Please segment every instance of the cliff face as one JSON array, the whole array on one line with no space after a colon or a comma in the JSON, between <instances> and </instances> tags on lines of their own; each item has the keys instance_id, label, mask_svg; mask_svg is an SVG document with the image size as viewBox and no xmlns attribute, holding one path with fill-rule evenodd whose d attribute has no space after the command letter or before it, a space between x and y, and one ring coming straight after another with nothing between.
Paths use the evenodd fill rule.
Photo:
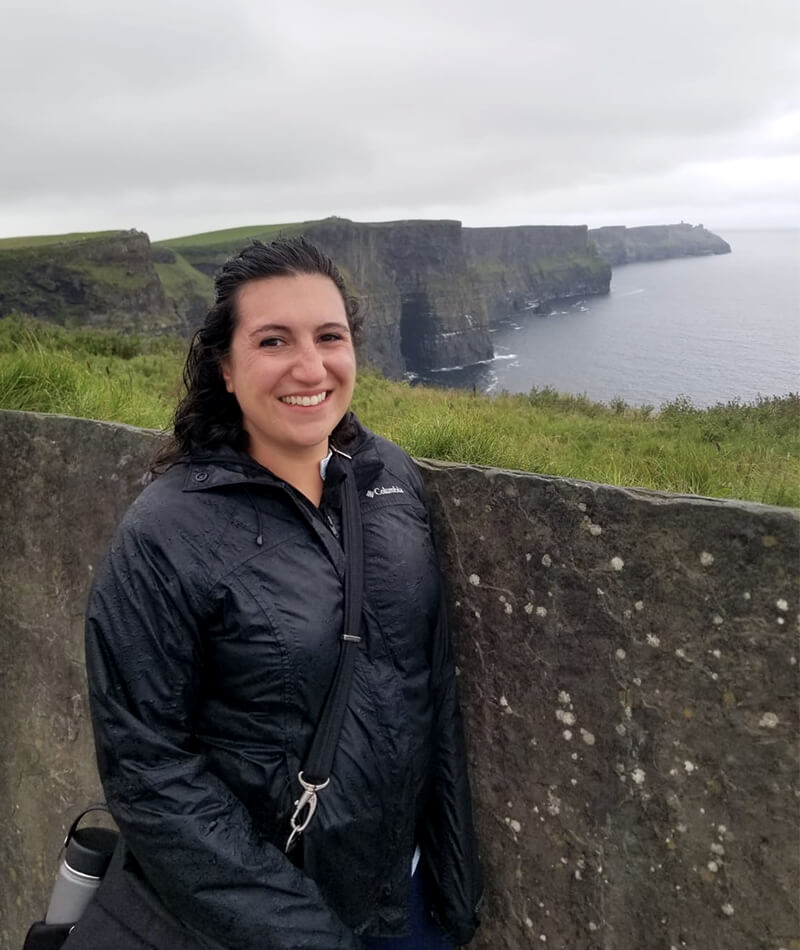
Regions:
<instances>
[{"instance_id":1,"label":"cliff face","mask_svg":"<svg viewBox=\"0 0 800 950\"><path fill-rule=\"evenodd\" d=\"M391 375L400 375L407 370L416 371L451 365L464 365L493 356L485 308L466 265L460 223L453 221L409 221L380 224L360 224L330 218L306 230L307 236L326 250L347 272L364 303L365 337L364 354L367 360Z\"/></svg>"},{"instance_id":2,"label":"cliff face","mask_svg":"<svg viewBox=\"0 0 800 950\"><path fill-rule=\"evenodd\" d=\"M120 231L18 247L0 247L0 316L17 310L64 325L87 325L164 332L181 332L185 327L170 304L154 267L148 235L137 231Z\"/></svg>"},{"instance_id":3,"label":"cliff face","mask_svg":"<svg viewBox=\"0 0 800 950\"><path fill-rule=\"evenodd\" d=\"M589 236L596 244L601 256L612 266L635 262L660 260L678 257L731 253L730 245L717 235L707 230L701 225L694 226L684 223L671 225L647 226L630 228L612 226L589 230Z\"/></svg>"},{"instance_id":4,"label":"cliff face","mask_svg":"<svg viewBox=\"0 0 800 950\"><path fill-rule=\"evenodd\" d=\"M473 363L493 356L489 323L517 311L537 309L547 301L565 297L609 292L610 269L588 237L586 227L528 227L464 229L458 221L403 221L374 224L331 218L280 229L254 229L250 236L270 240L278 236L302 233L329 253L345 273L364 305L365 329L362 357L389 376L399 376L406 372ZM236 231L221 234L218 242L209 242L202 236L168 242L168 246L205 274L213 274L225 258L245 244L248 236Z\"/></svg>"},{"instance_id":5,"label":"cliff face","mask_svg":"<svg viewBox=\"0 0 800 950\"><path fill-rule=\"evenodd\" d=\"M525 311L539 312L549 301L569 297L609 293L611 267L600 256L585 227L521 226L522 227L463 228L465 253L486 305L490 323L516 312Z\"/></svg>"},{"instance_id":6,"label":"cliff face","mask_svg":"<svg viewBox=\"0 0 800 950\"><path fill-rule=\"evenodd\" d=\"M180 255L167 248L153 245L151 250L155 269L178 324L187 335L193 333L202 323L214 298L212 278L193 267Z\"/></svg>"},{"instance_id":7,"label":"cliff face","mask_svg":"<svg viewBox=\"0 0 800 950\"><path fill-rule=\"evenodd\" d=\"M360 299L365 320L363 338L358 356L390 377L401 377L406 371L472 363L493 356L485 308L466 264L459 221L405 221L374 224L333 217L319 221L287 226L220 233L218 241L190 238L166 242L168 248L184 257L195 269L212 276L227 257L255 238L267 241L283 236L302 234L325 250L342 270L352 290Z\"/></svg>"},{"instance_id":8,"label":"cliff face","mask_svg":"<svg viewBox=\"0 0 800 950\"><path fill-rule=\"evenodd\" d=\"M700 226L680 225L640 228L533 227L463 228L458 221L403 221L371 224L332 217L321 221L230 230L175 239L151 247L147 235L136 231L0 242L0 315L19 310L66 325L90 324L149 332L177 332L188 336L201 322L214 296L211 277L225 260L255 237L265 241L302 233L326 250L343 270L354 293L361 299L366 323L360 358L389 376L472 363L493 357L489 324L519 311L538 312L554 299L608 293L612 264L693 254L727 253L730 246Z\"/></svg>"}]
</instances>

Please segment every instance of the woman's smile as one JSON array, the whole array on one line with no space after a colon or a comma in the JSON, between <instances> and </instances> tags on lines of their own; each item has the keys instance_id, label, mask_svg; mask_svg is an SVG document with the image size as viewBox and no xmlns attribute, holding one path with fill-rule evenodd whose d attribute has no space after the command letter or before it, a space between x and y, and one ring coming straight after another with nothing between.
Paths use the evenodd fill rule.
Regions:
<instances>
[{"instance_id":1,"label":"woman's smile","mask_svg":"<svg viewBox=\"0 0 800 950\"><path fill-rule=\"evenodd\" d=\"M320 405L328 396L328 392L323 392L313 395L290 395L279 397L280 401L288 405L299 407L314 407Z\"/></svg>"}]
</instances>

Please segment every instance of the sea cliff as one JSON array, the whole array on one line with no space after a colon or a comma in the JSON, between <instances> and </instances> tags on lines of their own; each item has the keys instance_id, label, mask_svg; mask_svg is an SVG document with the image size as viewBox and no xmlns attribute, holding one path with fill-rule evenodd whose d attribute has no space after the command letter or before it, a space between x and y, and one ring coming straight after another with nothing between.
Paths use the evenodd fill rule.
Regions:
<instances>
[{"instance_id":1,"label":"sea cliff","mask_svg":"<svg viewBox=\"0 0 800 950\"><path fill-rule=\"evenodd\" d=\"M364 357L389 376L400 376L408 370L424 370L442 366L468 364L493 356L486 310L464 254L461 225L458 221L428 220L365 224L333 218L315 224L306 230L307 236L326 250L346 271L362 300L366 322Z\"/></svg>"},{"instance_id":2,"label":"sea cliff","mask_svg":"<svg viewBox=\"0 0 800 950\"><path fill-rule=\"evenodd\" d=\"M17 311L67 326L88 325L140 330L146 332L180 332L186 329L168 299L154 264L149 237L141 232L133 230L73 236L56 236L51 239L33 239L29 245L19 246L17 241L0 242L0 316Z\"/></svg>"},{"instance_id":3,"label":"sea cliff","mask_svg":"<svg viewBox=\"0 0 800 950\"><path fill-rule=\"evenodd\" d=\"M731 253L731 247L727 242L701 225L681 224L634 227L611 226L589 230L590 238L594 241L602 257L612 266L643 261L652 261L680 257Z\"/></svg>"},{"instance_id":4,"label":"sea cliff","mask_svg":"<svg viewBox=\"0 0 800 950\"><path fill-rule=\"evenodd\" d=\"M340 218L329 218L322 221L282 227L279 232L288 235L302 233L326 250L342 267L363 302L367 328L363 350L365 359L389 376L475 362L493 357L489 324L518 311L539 309L555 298L608 293L611 271L588 236L587 227L550 227L464 228L459 221L431 220L360 223ZM240 228L233 232L221 232L215 242L200 234L162 243L205 274L213 274L226 258L245 243ZM264 240L275 237L275 228L263 234ZM263 237L255 229L250 237Z\"/></svg>"},{"instance_id":5,"label":"sea cliff","mask_svg":"<svg viewBox=\"0 0 800 950\"><path fill-rule=\"evenodd\" d=\"M389 377L444 367L470 364L493 357L489 325L517 312L541 312L552 300L608 293L612 265L692 254L727 253L730 246L700 226L680 225L632 229L541 226L465 228L455 220L415 220L365 224L335 217L317 221L235 229L176 238L151 244L144 232L124 231L0 240L0 316L17 311L69 326L85 324L145 332L190 334L201 322L213 298L212 277L225 260L252 240L304 234L328 252L340 265L353 292L361 299L366 324L359 357Z\"/></svg>"},{"instance_id":6,"label":"sea cliff","mask_svg":"<svg viewBox=\"0 0 800 950\"><path fill-rule=\"evenodd\" d=\"M520 311L538 312L551 301L564 298L608 293L612 269L599 254L585 226L564 227L552 226L520 226L489 228L463 228L465 250L471 268L476 275L489 318L493 322Z\"/></svg>"}]
</instances>

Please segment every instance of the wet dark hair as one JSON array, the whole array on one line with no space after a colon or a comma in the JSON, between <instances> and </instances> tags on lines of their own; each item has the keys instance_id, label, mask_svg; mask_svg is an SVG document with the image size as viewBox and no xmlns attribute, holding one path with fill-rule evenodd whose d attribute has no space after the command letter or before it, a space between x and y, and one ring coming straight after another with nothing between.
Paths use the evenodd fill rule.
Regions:
<instances>
[{"instance_id":1,"label":"wet dark hair","mask_svg":"<svg viewBox=\"0 0 800 950\"><path fill-rule=\"evenodd\" d=\"M176 462L194 453L207 451L221 445L228 445L243 451L248 448L248 437L243 427L241 411L235 396L227 391L220 365L221 360L228 355L237 320L236 308L239 289L251 280L275 277L319 274L332 280L341 295L354 344L361 328L358 300L348 293L342 274L332 260L315 245L301 237L274 241L268 245L256 240L225 262L215 277L215 301L203 323L192 339L183 372L183 380L186 392L175 411L171 438L157 454L152 467L153 474L157 474ZM354 431L348 412L331 433L338 445L349 443Z\"/></svg>"}]
</instances>

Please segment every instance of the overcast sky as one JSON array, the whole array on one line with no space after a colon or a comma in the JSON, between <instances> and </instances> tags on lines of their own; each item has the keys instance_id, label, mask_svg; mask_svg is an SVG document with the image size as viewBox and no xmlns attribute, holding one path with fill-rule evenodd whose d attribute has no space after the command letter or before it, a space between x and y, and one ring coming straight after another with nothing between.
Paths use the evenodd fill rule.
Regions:
<instances>
[{"instance_id":1,"label":"overcast sky","mask_svg":"<svg viewBox=\"0 0 800 950\"><path fill-rule=\"evenodd\" d=\"M522 224L652 224L686 220L722 232L739 227L800 226L800 0L390 0L223 0L136 0L2 0L0 61L0 236L136 227L156 239L224 227L310 219L335 214L363 221L419 217L453 217L471 226Z\"/></svg>"}]
</instances>

